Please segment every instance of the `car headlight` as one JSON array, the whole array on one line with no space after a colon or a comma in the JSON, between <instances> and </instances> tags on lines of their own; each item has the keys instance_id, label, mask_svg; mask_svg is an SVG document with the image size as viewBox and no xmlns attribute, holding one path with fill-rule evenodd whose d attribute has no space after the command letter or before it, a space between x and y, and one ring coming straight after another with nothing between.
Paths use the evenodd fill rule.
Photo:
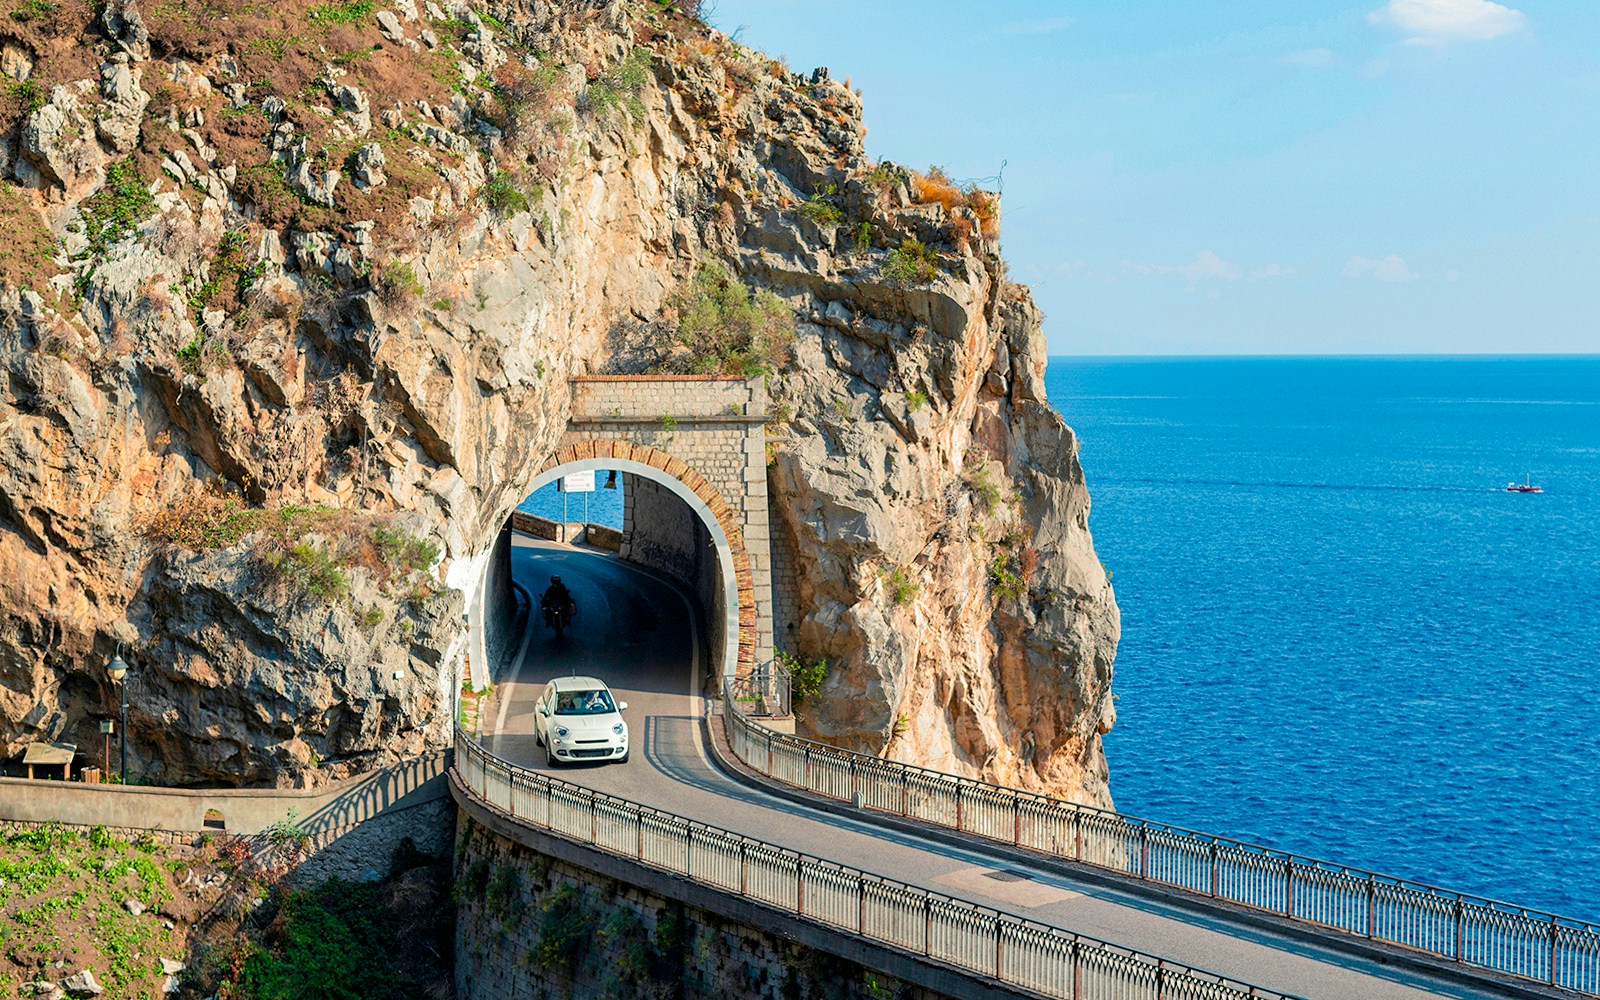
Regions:
<instances>
[{"instance_id":1,"label":"car headlight","mask_svg":"<svg viewBox=\"0 0 1600 1000\"><path fill-rule=\"evenodd\" d=\"M612 727L612 732L617 735L621 735L625 732L625 728L624 724L619 722Z\"/></svg>"},{"instance_id":2,"label":"car headlight","mask_svg":"<svg viewBox=\"0 0 1600 1000\"><path fill-rule=\"evenodd\" d=\"M557 727L556 735L561 738L565 738L570 735L569 730L565 727Z\"/></svg>"}]
</instances>

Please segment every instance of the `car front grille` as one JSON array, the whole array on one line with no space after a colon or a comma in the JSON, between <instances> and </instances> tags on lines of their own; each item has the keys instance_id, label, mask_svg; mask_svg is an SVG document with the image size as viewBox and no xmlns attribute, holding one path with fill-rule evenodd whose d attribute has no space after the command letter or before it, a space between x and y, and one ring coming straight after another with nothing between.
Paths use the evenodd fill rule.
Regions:
<instances>
[{"instance_id":1,"label":"car front grille","mask_svg":"<svg viewBox=\"0 0 1600 1000\"><path fill-rule=\"evenodd\" d=\"M590 749L577 748L569 751L570 756L577 758L590 758L607 757L612 756L614 751L610 748Z\"/></svg>"}]
</instances>

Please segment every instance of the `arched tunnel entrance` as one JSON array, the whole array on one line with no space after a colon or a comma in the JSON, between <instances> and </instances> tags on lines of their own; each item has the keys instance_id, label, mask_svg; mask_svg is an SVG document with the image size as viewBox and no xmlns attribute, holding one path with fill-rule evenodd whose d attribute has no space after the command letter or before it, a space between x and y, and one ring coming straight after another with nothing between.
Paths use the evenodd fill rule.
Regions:
<instances>
[{"instance_id":1,"label":"arched tunnel entrance","mask_svg":"<svg viewBox=\"0 0 1600 1000\"><path fill-rule=\"evenodd\" d=\"M755 616L755 595L738 515L705 479L681 461L650 447L617 442L589 442L565 449L528 486L530 495L574 473L594 472L599 483L615 472L622 497L620 524L582 531L556 520L514 513L507 521L486 561L469 617L478 640L476 654L484 658L482 676L495 679L515 672L525 683L532 674L610 673L622 684L634 659L642 669L666 669L650 662L687 643L698 670L694 686L751 670L755 662L755 645L748 626ZM539 601L552 576L560 576L574 597L579 611L570 631L558 639L538 613Z\"/></svg>"}]
</instances>

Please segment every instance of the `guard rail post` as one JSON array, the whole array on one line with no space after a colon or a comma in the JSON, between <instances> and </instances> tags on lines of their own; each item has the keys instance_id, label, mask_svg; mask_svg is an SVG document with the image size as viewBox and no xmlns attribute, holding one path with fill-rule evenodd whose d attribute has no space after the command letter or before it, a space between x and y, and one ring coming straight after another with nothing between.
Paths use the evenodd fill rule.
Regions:
<instances>
[{"instance_id":1,"label":"guard rail post","mask_svg":"<svg viewBox=\"0 0 1600 1000\"><path fill-rule=\"evenodd\" d=\"M1285 855L1285 904L1284 915L1292 919L1294 914L1293 897L1294 886L1293 881L1293 875L1294 863L1292 855Z\"/></svg>"},{"instance_id":2,"label":"guard rail post","mask_svg":"<svg viewBox=\"0 0 1600 1000\"><path fill-rule=\"evenodd\" d=\"M1454 952L1453 957L1456 962L1462 961L1464 930L1463 924L1464 916L1464 907L1462 895L1458 893L1453 906L1454 934Z\"/></svg>"},{"instance_id":3,"label":"guard rail post","mask_svg":"<svg viewBox=\"0 0 1600 1000\"><path fill-rule=\"evenodd\" d=\"M1372 940L1376 939L1376 890L1375 875L1369 873L1367 881L1366 893L1367 899L1367 939Z\"/></svg>"}]
</instances>

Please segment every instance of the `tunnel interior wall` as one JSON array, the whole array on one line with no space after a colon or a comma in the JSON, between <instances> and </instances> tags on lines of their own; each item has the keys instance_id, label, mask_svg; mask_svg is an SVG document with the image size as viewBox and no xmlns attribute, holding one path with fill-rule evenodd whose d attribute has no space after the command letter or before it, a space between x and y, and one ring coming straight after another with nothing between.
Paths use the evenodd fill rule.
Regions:
<instances>
[{"instance_id":1,"label":"tunnel interior wall","mask_svg":"<svg viewBox=\"0 0 1600 1000\"><path fill-rule=\"evenodd\" d=\"M707 664L721 664L726 640L722 626L726 613L723 584L714 539L698 515L667 487L646 478L624 473L623 535L620 554L625 559L675 578L695 597L705 617L702 638Z\"/></svg>"},{"instance_id":2,"label":"tunnel interior wall","mask_svg":"<svg viewBox=\"0 0 1600 1000\"><path fill-rule=\"evenodd\" d=\"M489 557L484 579L483 612L481 624L489 678L496 679L503 676L517 650L521 631L511 568L511 531L509 526L498 535Z\"/></svg>"}]
</instances>

